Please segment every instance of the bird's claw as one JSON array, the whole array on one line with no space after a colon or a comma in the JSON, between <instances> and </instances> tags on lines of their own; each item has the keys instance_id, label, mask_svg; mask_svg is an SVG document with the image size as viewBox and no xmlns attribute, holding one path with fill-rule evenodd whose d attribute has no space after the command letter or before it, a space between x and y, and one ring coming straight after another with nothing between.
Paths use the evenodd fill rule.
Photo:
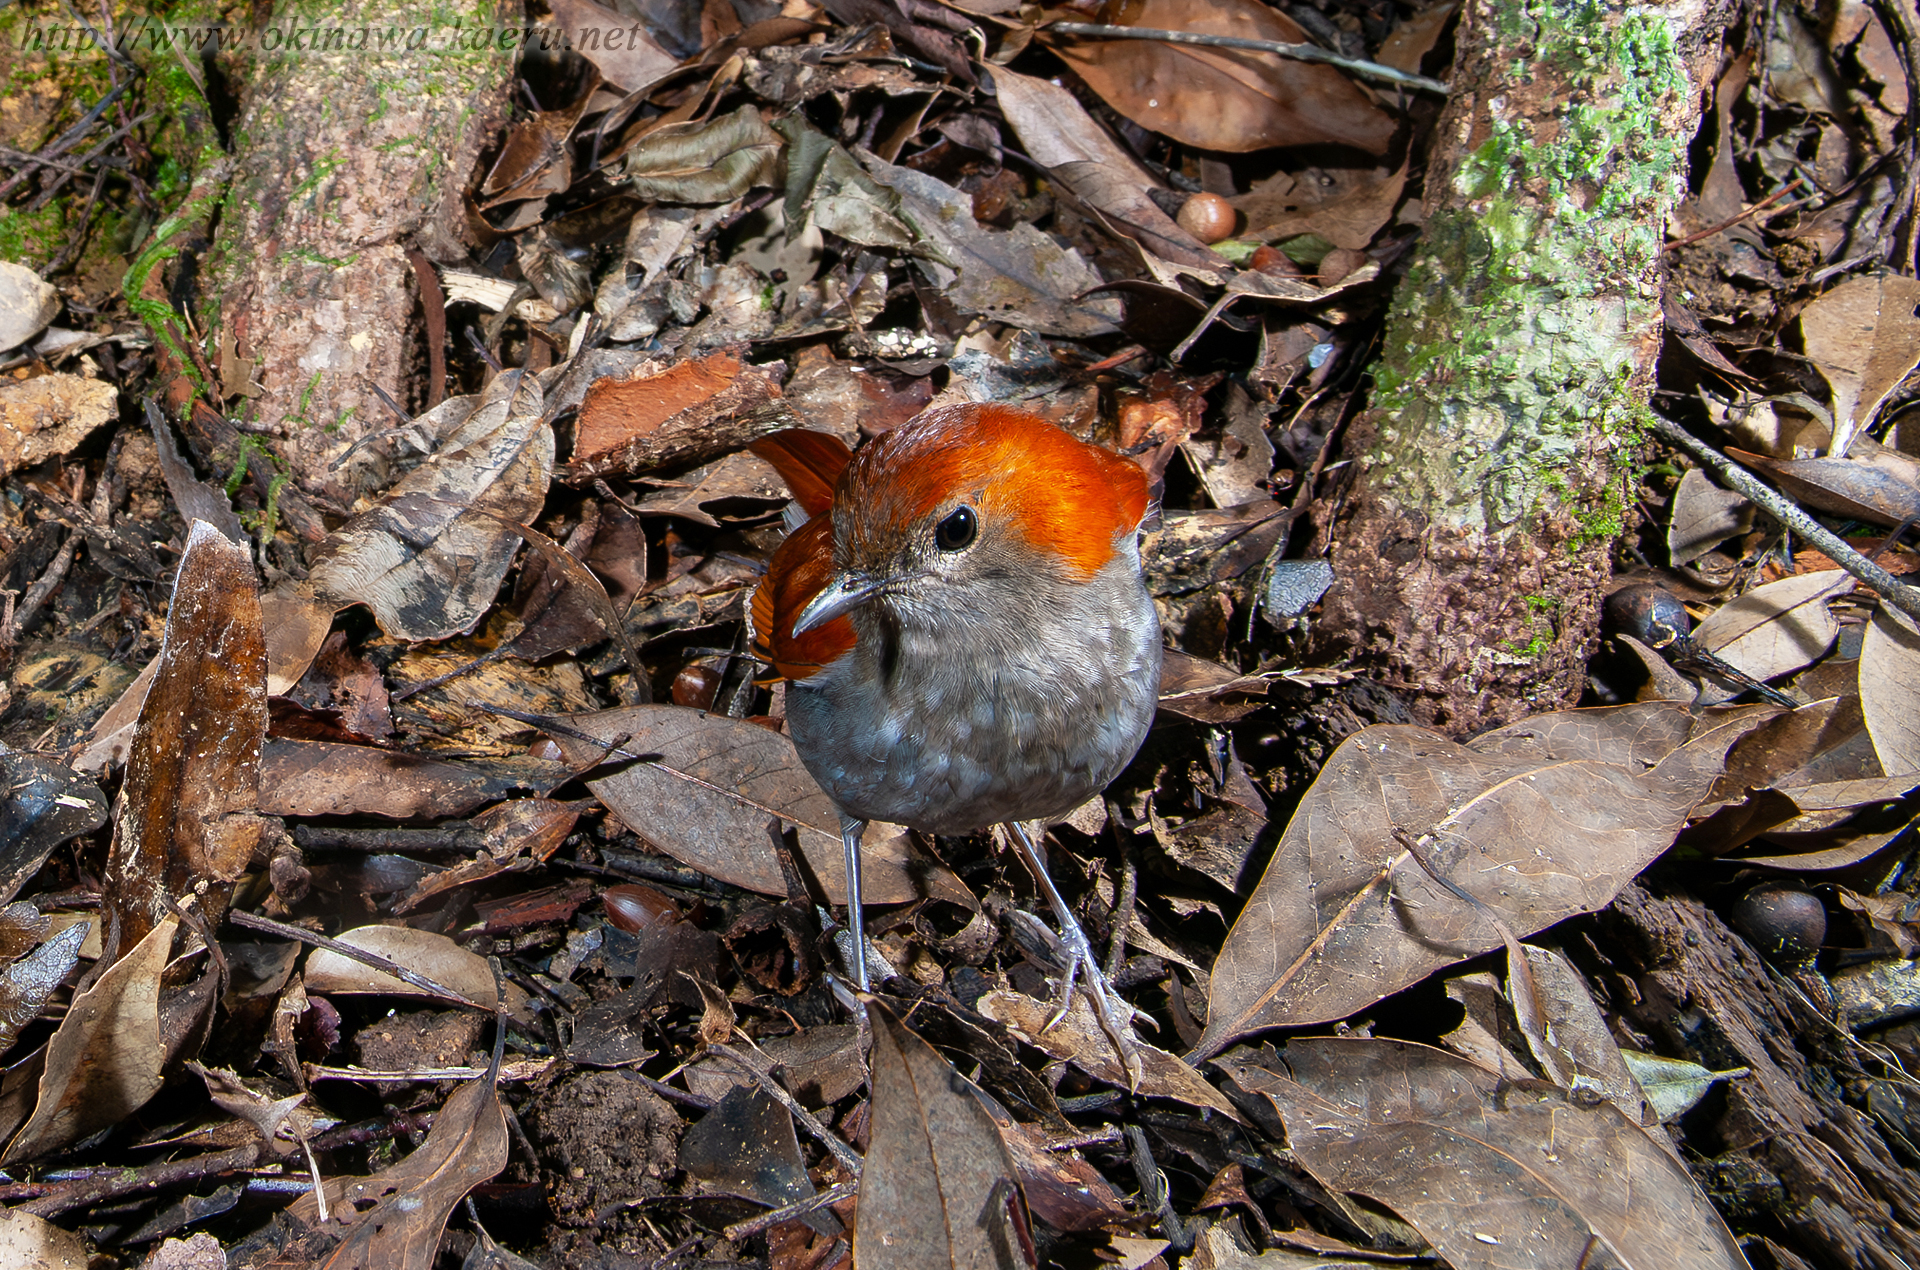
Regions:
<instances>
[{"instance_id":1,"label":"bird's claw","mask_svg":"<svg viewBox=\"0 0 1920 1270\"><path fill-rule=\"evenodd\" d=\"M1137 1018L1151 1023L1151 1018L1120 997L1107 981L1083 932L1074 924L1066 928L1059 937L1066 967L1064 977L1051 1014L1041 1032L1050 1031L1069 1015L1076 985L1085 991L1101 1029L1113 1046L1126 1077L1129 1092L1137 1093L1144 1076L1141 1041L1133 1034L1132 1021Z\"/></svg>"}]
</instances>

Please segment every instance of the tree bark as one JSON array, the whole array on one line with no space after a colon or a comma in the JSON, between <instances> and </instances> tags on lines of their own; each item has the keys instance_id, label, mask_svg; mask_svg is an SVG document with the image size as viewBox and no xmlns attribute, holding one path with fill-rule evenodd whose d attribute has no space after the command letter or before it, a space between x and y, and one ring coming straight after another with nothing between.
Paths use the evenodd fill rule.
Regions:
<instances>
[{"instance_id":1,"label":"tree bark","mask_svg":"<svg viewBox=\"0 0 1920 1270\"><path fill-rule=\"evenodd\" d=\"M1417 720L1464 734L1573 700L1581 690L1614 541L1633 501L1638 426L1660 341L1658 257L1667 220L1685 190L1687 150L1733 0L1696 0L1655 8L1608 0L1592 4L1467 0L1460 21L1452 96L1440 120L1425 189L1427 231L1394 302L1368 410L1355 420L1347 451L1358 457L1338 514L1320 531L1337 576L1318 635L1326 650L1342 655L1406 697Z\"/></svg>"},{"instance_id":2,"label":"tree bark","mask_svg":"<svg viewBox=\"0 0 1920 1270\"><path fill-rule=\"evenodd\" d=\"M362 435L397 423L372 389L377 385L405 405L416 347L410 245L441 261L465 257L465 202L476 160L504 117L513 83L514 47L497 36L498 26L520 10L502 0L466 0L450 8L423 0L348 0L343 4L281 0L260 33L233 139L237 169L222 211L213 259L210 328L228 415L265 433L280 469L301 488L340 511L386 477L379 455L366 449L338 473L328 465Z\"/></svg>"}]
</instances>

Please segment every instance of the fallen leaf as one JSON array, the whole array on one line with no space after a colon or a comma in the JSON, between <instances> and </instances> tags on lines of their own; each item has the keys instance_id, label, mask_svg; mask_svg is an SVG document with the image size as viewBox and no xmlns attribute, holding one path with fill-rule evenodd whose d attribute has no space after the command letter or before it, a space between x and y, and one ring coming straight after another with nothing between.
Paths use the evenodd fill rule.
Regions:
<instances>
[{"instance_id":1,"label":"fallen leaf","mask_svg":"<svg viewBox=\"0 0 1920 1270\"><path fill-rule=\"evenodd\" d=\"M1495 912L1516 935L1527 935L1575 913L1598 910L1668 845L1721 771L1725 749L1773 710L1770 706L1714 710L1695 720L1683 703L1658 702L1538 716L1460 745L1419 727L1371 726L1341 743L1301 802L1213 968L1207 1029L1196 1053L1209 1054L1253 1030L1342 1019L1437 969L1500 945L1503 938L1479 912L1448 892L1394 842L1394 830L1430 838L1433 861L1450 879Z\"/></svg>"},{"instance_id":2,"label":"fallen leaf","mask_svg":"<svg viewBox=\"0 0 1920 1270\"><path fill-rule=\"evenodd\" d=\"M5 780L4 795L0 797L0 903L11 901L25 882L38 872L56 846L93 831L105 823L109 805L97 785L52 758L13 750L0 755L0 780Z\"/></svg>"},{"instance_id":3,"label":"fallen leaf","mask_svg":"<svg viewBox=\"0 0 1920 1270\"><path fill-rule=\"evenodd\" d=\"M1517 1085L1445 1051L1396 1040L1293 1039L1282 1053L1292 1077L1228 1059L1218 1063L1239 1085L1269 1100L1286 1125L1288 1142L1302 1166L1332 1192L1360 1195L1385 1206L1410 1223L1448 1264L1461 1270L1508 1270L1516 1266L1573 1266L1592 1256L1591 1241L1628 1270L1676 1266L1746 1268L1746 1259L1678 1157L1607 1101L1587 1102L1543 1083Z\"/></svg>"},{"instance_id":4,"label":"fallen leaf","mask_svg":"<svg viewBox=\"0 0 1920 1270\"><path fill-rule=\"evenodd\" d=\"M104 877L104 900L117 928L120 949L138 942L168 913L171 901L184 901L197 890L201 912L216 926L224 913L231 885L245 870L263 829L258 816L261 747L266 734L266 649L251 554L204 521L195 521L181 560L155 676L142 706L127 769L119 817Z\"/></svg>"},{"instance_id":5,"label":"fallen leaf","mask_svg":"<svg viewBox=\"0 0 1920 1270\"><path fill-rule=\"evenodd\" d=\"M1119 306L1108 297L1081 297L1105 281L1083 256L1023 222L1006 231L984 228L973 219L971 196L929 175L863 154L861 158L871 175L900 195L901 213L920 237L918 264L946 300L961 311L1049 335L1084 338L1117 332Z\"/></svg>"},{"instance_id":6,"label":"fallen leaf","mask_svg":"<svg viewBox=\"0 0 1920 1270\"><path fill-rule=\"evenodd\" d=\"M433 458L407 474L370 509L355 516L330 537L309 575L318 596L342 604L365 603L388 636L411 641L439 640L472 630L492 603L521 539L499 521L530 522L543 507L554 458L554 434L543 418L540 389L533 377L510 371L490 383L481 404L443 442Z\"/></svg>"},{"instance_id":7,"label":"fallen leaf","mask_svg":"<svg viewBox=\"0 0 1920 1270\"><path fill-rule=\"evenodd\" d=\"M15 1208L0 1209L0 1264L13 1266L20 1270L83 1270L90 1264L86 1238L78 1232L67 1231L42 1218Z\"/></svg>"},{"instance_id":8,"label":"fallen leaf","mask_svg":"<svg viewBox=\"0 0 1920 1270\"><path fill-rule=\"evenodd\" d=\"M653 85L677 68L678 60L658 45L641 21L591 0L546 0L554 28L564 35L571 48L587 59L607 82L633 95Z\"/></svg>"},{"instance_id":9,"label":"fallen leaf","mask_svg":"<svg viewBox=\"0 0 1920 1270\"><path fill-rule=\"evenodd\" d=\"M1829 383L1833 398L1834 434L1828 452L1831 457L1846 457L1855 436L1869 426L1884 400L1920 362L1920 281L1885 272L1848 280L1819 296L1800 313L1804 350Z\"/></svg>"},{"instance_id":10,"label":"fallen leaf","mask_svg":"<svg viewBox=\"0 0 1920 1270\"><path fill-rule=\"evenodd\" d=\"M1675 1119L1696 1105L1714 1084L1724 1079L1735 1079L1749 1074L1750 1069L1743 1067L1714 1072L1691 1062L1622 1049L1622 1056L1661 1124Z\"/></svg>"},{"instance_id":11,"label":"fallen leaf","mask_svg":"<svg viewBox=\"0 0 1920 1270\"><path fill-rule=\"evenodd\" d=\"M1795 575L1756 587L1717 610L1695 628L1692 639L1710 652L1749 675L1762 681L1792 672L1812 663L1830 648L1838 634L1838 625L1826 602L1853 589L1854 578L1841 570Z\"/></svg>"},{"instance_id":12,"label":"fallen leaf","mask_svg":"<svg viewBox=\"0 0 1920 1270\"><path fill-rule=\"evenodd\" d=\"M1751 529L1755 508L1743 495L1717 487L1699 468L1687 470L1673 496L1667 538L1670 563L1675 566L1689 563L1726 541Z\"/></svg>"},{"instance_id":13,"label":"fallen leaf","mask_svg":"<svg viewBox=\"0 0 1920 1270\"><path fill-rule=\"evenodd\" d=\"M783 144L780 137L764 122L755 106L743 105L732 113L702 122L668 124L652 131L627 152L622 166L627 185L636 196L649 201L680 203L726 203L745 194L750 188L774 184Z\"/></svg>"},{"instance_id":14,"label":"fallen leaf","mask_svg":"<svg viewBox=\"0 0 1920 1270\"><path fill-rule=\"evenodd\" d=\"M376 815L394 819L434 820L465 815L522 787L552 788L568 778L564 767L548 763L543 774L529 770L524 764L476 761L450 762L369 746L330 742L273 739L264 746L260 811L278 816Z\"/></svg>"},{"instance_id":15,"label":"fallen leaf","mask_svg":"<svg viewBox=\"0 0 1920 1270\"><path fill-rule=\"evenodd\" d=\"M1120 40L1051 36L1043 26L1038 33L1110 107L1143 127L1199 149L1240 153L1277 147L1330 143L1348 145L1375 154L1385 151L1396 124L1340 71L1330 66L1248 51L1177 44L1154 40ZM1141 0L1125 6L1117 24L1301 44L1310 43L1305 31L1290 19L1256 0Z\"/></svg>"},{"instance_id":16,"label":"fallen leaf","mask_svg":"<svg viewBox=\"0 0 1920 1270\"><path fill-rule=\"evenodd\" d=\"M863 1165L854 1236L854 1259L857 1270L926 1270L930 1267L1010 1268L1030 1265L1022 1249L1031 1246L1024 1201L1013 1162L995 1124L972 1085L876 1000L866 1004L872 1024L870 1142Z\"/></svg>"},{"instance_id":17,"label":"fallen leaf","mask_svg":"<svg viewBox=\"0 0 1920 1270\"><path fill-rule=\"evenodd\" d=\"M1865 727L1885 772L1894 774L1920 771L1920 634L1911 618L1883 604L1874 614L1863 640L1858 669L1860 701Z\"/></svg>"},{"instance_id":18,"label":"fallen leaf","mask_svg":"<svg viewBox=\"0 0 1920 1270\"><path fill-rule=\"evenodd\" d=\"M497 1175L507 1163L508 1139L506 1125L491 1075L461 1084L436 1115L425 1143L397 1164L367 1178L333 1177L324 1182L329 1220L321 1224L319 1202L312 1192L302 1195L286 1210L289 1218L340 1236L342 1241L326 1256L313 1262L314 1270L431 1270L438 1257L442 1233L449 1213L473 1188Z\"/></svg>"},{"instance_id":19,"label":"fallen leaf","mask_svg":"<svg viewBox=\"0 0 1920 1270\"><path fill-rule=\"evenodd\" d=\"M475 1003L490 1004L499 996L494 975L486 959L438 933L401 926L372 925L341 932L336 941L379 956L424 976ZM368 994L432 998L431 993L372 966L323 947L309 955L304 974L306 990L313 994ZM505 985L510 1012L515 999L525 998L509 980Z\"/></svg>"},{"instance_id":20,"label":"fallen leaf","mask_svg":"<svg viewBox=\"0 0 1920 1270\"><path fill-rule=\"evenodd\" d=\"M0 475L70 454L93 432L116 417L119 392L111 382L63 373L53 373L22 380L0 380Z\"/></svg>"},{"instance_id":21,"label":"fallen leaf","mask_svg":"<svg viewBox=\"0 0 1920 1270\"><path fill-rule=\"evenodd\" d=\"M714 878L763 894L786 896L788 887L767 833L774 818L796 825L799 850L833 903L845 902L845 872L838 811L801 763L788 737L752 724L683 707L656 704L562 718L552 735L569 763L580 767L602 759L617 770L587 780L595 795L634 832L670 856ZM973 897L943 865L909 853L906 836L885 834L874 828L864 840L862 877L864 902L888 904L935 896L973 908ZM624 754L648 756L637 762L606 750L617 742Z\"/></svg>"},{"instance_id":22,"label":"fallen leaf","mask_svg":"<svg viewBox=\"0 0 1920 1270\"><path fill-rule=\"evenodd\" d=\"M178 921L170 915L161 920L83 992L76 996L47 1047L33 1114L8 1145L0 1162L11 1164L45 1155L126 1119L161 1089L164 1058L159 1015L160 981Z\"/></svg>"},{"instance_id":23,"label":"fallen leaf","mask_svg":"<svg viewBox=\"0 0 1920 1270\"><path fill-rule=\"evenodd\" d=\"M1105 1082L1125 1088L1130 1082L1113 1045L1083 994L1076 992L1065 1017L1049 1029L1054 1006L1010 990L994 990L983 995L976 1004L978 1012L1007 1026L1018 1039ZM1213 1110L1235 1121L1241 1118L1229 1100L1179 1057L1141 1042L1139 1049L1142 1070L1137 1093L1166 1098Z\"/></svg>"}]
</instances>

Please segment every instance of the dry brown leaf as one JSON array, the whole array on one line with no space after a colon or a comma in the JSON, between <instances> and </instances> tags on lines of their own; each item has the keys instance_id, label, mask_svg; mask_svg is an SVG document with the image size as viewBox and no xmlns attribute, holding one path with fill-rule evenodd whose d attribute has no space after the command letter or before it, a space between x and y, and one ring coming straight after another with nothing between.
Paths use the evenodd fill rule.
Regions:
<instances>
[{"instance_id":1,"label":"dry brown leaf","mask_svg":"<svg viewBox=\"0 0 1920 1270\"><path fill-rule=\"evenodd\" d=\"M118 1123L141 1107L161 1088L164 1059L159 1012L160 981L178 921L169 914L83 992L77 995L47 1047L32 1116L8 1145L0 1160L8 1164L36 1158Z\"/></svg>"},{"instance_id":2,"label":"dry brown leaf","mask_svg":"<svg viewBox=\"0 0 1920 1270\"><path fill-rule=\"evenodd\" d=\"M473 1002L492 1003L497 995L495 978L487 960L438 933L401 926L369 925L340 933L336 941L384 958L428 978ZM322 948L309 955L304 974L306 990L314 994L369 994L431 998L430 992L343 954ZM505 984L510 1010L516 998L524 1002L524 995L510 981Z\"/></svg>"},{"instance_id":3,"label":"dry brown leaf","mask_svg":"<svg viewBox=\"0 0 1920 1270\"><path fill-rule=\"evenodd\" d=\"M1126 1089L1131 1083L1111 1040L1082 994L1076 993L1065 1017L1049 1029L1054 1006L1010 990L994 990L983 995L976 1004L978 1012L1007 1026L1018 1039L1101 1080ZM1215 1111L1236 1121L1241 1118L1230 1102L1195 1070L1175 1055L1142 1043L1139 1047L1141 1074L1136 1093L1167 1098Z\"/></svg>"},{"instance_id":4,"label":"dry brown leaf","mask_svg":"<svg viewBox=\"0 0 1920 1270\"><path fill-rule=\"evenodd\" d=\"M1026 1211L1015 1168L998 1129L972 1085L880 1003L867 1005L872 1025L870 1141L862 1172L854 1240L854 1261L859 1270L924 1270L937 1266L987 1270L1028 1266L1023 1248L1031 1246Z\"/></svg>"},{"instance_id":5,"label":"dry brown leaf","mask_svg":"<svg viewBox=\"0 0 1920 1270\"><path fill-rule=\"evenodd\" d=\"M1752 526L1754 507L1744 496L1718 487L1698 468L1687 470L1673 496L1667 539L1670 563L1675 566L1689 563L1726 541L1748 531Z\"/></svg>"},{"instance_id":6,"label":"dry brown leaf","mask_svg":"<svg viewBox=\"0 0 1920 1270\"><path fill-rule=\"evenodd\" d=\"M1693 630L1693 639L1711 653L1753 677L1762 681L1792 672L1812 663L1831 647L1838 633L1838 624L1828 609L1828 601L1851 590L1855 580L1842 570L1793 575L1752 589L1713 613Z\"/></svg>"},{"instance_id":7,"label":"dry brown leaf","mask_svg":"<svg viewBox=\"0 0 1920 1270\"><path fill-rule=\"evenodd\" d=\"M1858 673L1861 708L1866 728L1884 771L1891 774L1920 771L1920 635L1911 619L1883 604L1875 613L1862 644Z\"/></svg>"},{"instance_id":8,"label":"dry brown leaf","mask_svg":"<svg viewBox=\"0 0 1920 1270\"><path fill-rule=\"evenodd\" d=\"M1482 915L1440 886L1394 839L1395 829L1427 838L1435 867L1493 911L1518 935L1529 934L1575 913L1597 910L1668 845L1722 769L1724 751L1772 710L1766 707L1711 711L1696 720L1682 703L1658 702L1539 716L1459 745L1421 728L1394 725L1367 727L1337 748L1293 816L1260 883L1229 934L1212 974L1207 1032L1195 1052L1207 1054L1254 1030L1341 1019L1440 967L1501 945L1501 936Z\"/></svg>"},{"instance_id":9,"label":"dry brown leaf","mask_svg":"<svg viewBox=\"0 0 1920 1270\"><path fill-rule=\"evenodd\" d=\"M535 379L516 371L500 375L486 390L481 404L443 442L433 458L406 475L372 508L356 516L331 536L310 576L319 597L341 604L366 603L387 635L411 641L438 640L471 630L491 605L521 539L494 519L529 522L543 506L554 459L553 431L542 419L541 393Z\"/></svg>"},{"instance_id":10,"label":"dry brown leaf","mask_svg":"<svg viewBox=\"0 0 1920 1270\"><path fill-rule=\"evenodd\" d=\"M1819 297L1799 314L1805 351L1827 380L1833 394L1834 434L1828 453L1835 457L1847 456L1854 437L1872 421L1882 402L1920 362L1920 281L1887 273L1848 280Z\"/></svg>"},{"instance_id":11,"label":"dry brown leaf","mask_svg":"<svg viewBox=\"0 0 1920 1270\"><path fill-rule=\"evenodd\" d=\"M712 460L767 433L796 423L769 368L742 365L735 354L723 351L691 363L680 363L664 370L651 361L632 379L601 379L594 384L582 405L575 457L566 468L565 479L577 483L608 474L643 475L662 468L679 468Z\"/></svg>"},{"instance_id":12,"label":"dry brown leaf","mask_svg":"<svg viewBox=\"0 0 1920 1270\"><path fill-rule=\"evenodd\" d=\"M1238 153L1275 147L1335 143L1377 154L1385 151L1396 124L1340 71L1328 66L1253 52L1167 43L1163 41L1049 37L1044 27L1037 33L1116 111L1144 127L1200 149ZM1258 0L1141 0L1124 6L1124 25L1303 44L1310 42L1303 28Z\"/></svg>"},{"instance_id":13,"label":"dry brown leaf","mask_svg":"<svg viewBox=\"0 0 1920 1270\"><path fill-rule=\"evenodd\" d=\"M637 93L663 78L678 67L678 60L661 48L648 32L644 24L627 15L591 0L547 0L553 27L565 35L574 50L582 54L609 83L629 93Z\"/></svg>"},{"instance_id":14,"label":"dry brown leaf","mask_svg":"<svg viewBox=\"0 0 1920 1270\"><path fill-rule=\"evenodd\" d=\"M495 1176L507 1163L508 1133L491 1075L460 1085L437 1114L426 1142L401 1162L368 1178L330 1178L324 1183L330 1220L320 1223L318 1199L309 1191L286 1210L295 1221L341 1235L342 1241L327 1257L314 1263L314 1270L432 1270L439 1253L441 1234L450 1211L476 1186Z\"/></svg>"},{"instance_id":15,"label":"dry brown leaf","mask_svg":"<svg viewBox=\"0 0 1920 1270\"><path fill-rule=\"evenodd\" d=\"M645 200L675 203L726 203L745 194L751 188L775 183L783 142L750 103L727 115L699 122L672 123L654 129L626 153L622 167L628 185L635 195Z\"/></svg>"},{"instance_id":16,"label":"dry brown leaf","mask_svg":"<svg viewBox=\"0 0 1920 1270\"><path fill-rule=\"evenodd\" d=\"M992 73L998 104L1029 158L1046 168L1078 196L1104 214L1112 226L1155 255L1180 264L1207 269L1223 269L1227 263L1182 227L1145 194L1148 187L1163 188L1105 128L1092 118L1068 89L1044 79L996 67Z\"/></svg>"},{"instance_id":17,"label":"dry brown leaf","mask_svg":"<svg viewBox=\"0 0 1920 1270\"><path fill-rule=\"evenodd\" d=\"M1391 220L1404 192L1407 168L1402 168L1377 180L1322 202L1309 201L1290 189L1277 192L1258 189L1229 201L1247 217L1248 227L1244 238L1272 243L1304 234L1315 234L1338 247L1364 251Z\"/></svg>"},{"instance_id":18,"label":"dry brown leaf","mask_svg":"<svg viewBox=\"0 0 1920 1270\"><path fill-rule=\"evenodd\" d=\"M260 755L266 732L266 646L250 554L204 521L195 521L180 563L155 677L141 709L104 882L106 906L118 924L119 948L140 941L169 910L169 903L202 889L201 910L216 925L224 913L230 885L242 875L260 837L261 823L254 813L259 801Z\"/></svg>"},{"instance_id":19,"label":"dry brown leaf","mask_svg":"<svg viewBox=\"0 0 1920 1270\"><path fill-rule=\"evenodd\" d=\"M789 738L756 725L679 706L659 705L619 709L555 720L566 726L551 733L571 765L584 766L602 758L616 770L587 782L598 798L634 832L665 853L714 878L763 894L786 896L787 884L767 832L774 819L796 825L799 850L834 904L845 902L845 869L837 809L801 763ZM871 830L863 842L863 899L870 903L900 903L931 896L973 907L973 897L943 865L911 854L906 836ZM624 755L645 755L654 761L634 762L605 749L617 742Z\"/></svg>"},{"instance_id":20,"label":"dry brown leaf","mask_svg":"<svg viewBox=\"0 0 1920 1270\"><path fill-rule=\"evenodd\" d=\"M1488 1270L1590 1264L1592 1240L1626 1270L1746 1268L1738 1246L1679 1159L1608 1101L1589 1102L1545 1084L1517 1085L1445 1051L1399 1041L1333 1038L1289 1041L1283 1055L1292 1078L1225 1059L1218 1064L1241 1086L1269 1100L1286 1124L1289 1145L1305 1168L1330 1191L1364 1196L1392 1210L1415 1227L1446 1263L1461 1270Z\"/></svg>"},{"instance_id":21,"label":"dry brown leaf","mask_svg":"<svg viewBox=\"0 0 1920 1270\"><path fill-rule=\"evenodd\" d=\"M1854 439L1851 458L1778 459L1730 448L1727 454L1769 475L1790 497L1815 509L1890 527L1920 517L1920 466L1911 457L1878 445L1863 435Z\"/></svg>"},{"instance_id":22,"label":"dry brown leaf","mask_svg":"<svg viewBox=\"0 0 1920 1270\"><path fill-rule=\"evenodd\" d=\"M542 776L523 770L497 770L478 762L455 763L369 746L330 742L274 739L264 749L260 811L281 816L375 815L396 819L433 820L463 816L521 786L536 784L549 789L567 777L565 771L555 764Z\"/></svg>"},{"instance_id":23,"label":"dry brown leaf","mask_svg":"<svg viewBox=\"0 0 1920 1270\"><path fill-rule=\"evenodd\" d=\"M42 1218L15 1208L0 1209L0 1263L21 1270L84 1270L90 1263L86 1239L82 1234L65 1230Z\"/></svg>"}]
</instances>

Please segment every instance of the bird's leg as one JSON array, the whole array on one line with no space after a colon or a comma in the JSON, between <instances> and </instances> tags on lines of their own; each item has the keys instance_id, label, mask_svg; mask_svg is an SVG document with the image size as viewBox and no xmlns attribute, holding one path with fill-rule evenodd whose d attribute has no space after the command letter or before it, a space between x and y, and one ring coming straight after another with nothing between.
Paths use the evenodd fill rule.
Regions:
<instances>
[{"instance_id":1,"label":"bird's leg","mask_svg":"<svg viewBox=\"0 0 1920 1270\"><path fill-rule=\"evenodd\" d=\"M848 919L848 928L852 938L852 970L856 985L861 992L870 991L866 962L866 947L861 903L860 844L868 822L842 815L841 826L845 863Z\"/></svg>"},{"instance_id":2,"label":"bird's leg","mask_svg":"<svg viewBox=\"0 0 1920 1270\"><path fill-rule=\"evenodd\" d=\"M1137 1087L1140 1076L1139 1044L1132 1034L1131 1024L1136 1011L1110 988L1088 939L1050 877L1026 822L1006 823L1016 847L1053 910L1061 929L1061 941L1068 956L1065 980L1047 1029L1056 1026L1069 1010L1077 977L1084 976L1084 987L1092 1001L1096 1017L1114 1045L1131 1084Z\"/></svg>"}]
</instances>

